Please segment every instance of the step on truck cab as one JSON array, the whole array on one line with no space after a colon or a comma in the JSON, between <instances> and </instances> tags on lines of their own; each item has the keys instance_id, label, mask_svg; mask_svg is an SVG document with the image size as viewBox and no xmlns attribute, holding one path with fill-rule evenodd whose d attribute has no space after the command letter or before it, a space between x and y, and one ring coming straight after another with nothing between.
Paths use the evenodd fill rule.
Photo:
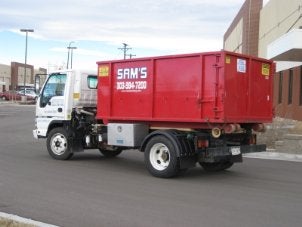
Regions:
<instances>
[{"instance_id":1,"label":"step on truck cab","mask_svg":"<svg viewBox=\"0 0 302 227\"><path fill-rule=\"evenodd\" d=\"M198 163L207 171L217 171L230 168L235 162L242 162L242 153L266 151L266 144L256 144L256 132L263 132L265 128L264 124L272 121L273 114L272 101L272 85L274 69L274 64L267 60L225 51L213 52L122 60L106 61L97 62L98 68L96 73L70 70L55 72L49 75L41 91L36 108L36 128L33 132L35 138L46 138L47 150L53 158L62 160L69 159L76 152L88 149L99 149L104 156L111 157L119 155L123 150L134 149L144 152L146 167L151 174L158 177L172 177L189 168L193 167Z\"/></svg>"}]
</instances>

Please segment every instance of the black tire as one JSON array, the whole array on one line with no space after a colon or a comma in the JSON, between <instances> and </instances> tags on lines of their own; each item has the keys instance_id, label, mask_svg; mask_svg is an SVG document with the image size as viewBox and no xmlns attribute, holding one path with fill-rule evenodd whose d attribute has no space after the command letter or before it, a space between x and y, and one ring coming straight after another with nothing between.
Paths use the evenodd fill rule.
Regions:
<instances>
[{"instance_id":1,"label":"black tire","mask_svg":"<svg viewBox=\"0 0 302 227\"><path fill-rule=\"evenodd\" d=\"M108 150L110 149L99 149L103 156L107 157L105 158L110 158L118 156L123 150L121 149L123 148L117 147L113 147L115 148Z\"/></svg>"},{"instance_id":2,"label":"black tire","mask_svg":"<svg viewBox=\"0 0 302 227\"><path fill-rule=\"evenodd\" d=\"M205 171L210 172L216 172L225 170L230 168L233 164L233 162L228 161L226 162L210 163L205 163L201 162L199 163L203 168Z\"/></svg>"},{"instance_id":3,"label":"black tire","mask_svg":"<svg viewBox=\"0 0 302 227\"><path fill-rule=\"evenodd\" d=\"M69 138L68 140L68 135L66 130L65 129L60 127L61 128L55 128L50 131L47 137L47 146L48 152L52 158L59 160L66 160L70 159L73 155L71 151L71 146Z\"/></svg>"},{"instance_id":4,"label":"black tire","mask_svg":"<svg viewBox=\"0 0 302 227\"><path fill-rule=\"evenodd\" d=\"M171 141L167 137L160 135L155 136L148 141L144 154L144 158L146 167L151 174L156 177L165 178L170 178L176 176L180 173L180 169L179 160L176 153L176 149Z\"/></svg>"},{"instance_id":5,"label":"black tire","mask_svg":"<svg viewBox=\"0 0 302 227\"><path fill-rule=\"evenodd\" d=\"M2 95L1 100L5 101L9 100L8 99L7 100L5 96L3 96Z\"/></svg>"}]
</instances>

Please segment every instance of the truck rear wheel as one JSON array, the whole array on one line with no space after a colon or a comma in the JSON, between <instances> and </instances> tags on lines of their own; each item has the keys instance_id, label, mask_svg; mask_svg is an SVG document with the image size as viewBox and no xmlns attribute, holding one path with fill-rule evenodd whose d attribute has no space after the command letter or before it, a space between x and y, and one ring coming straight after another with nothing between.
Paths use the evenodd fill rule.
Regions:
<instances>
[{"instance_id":1,"label":"truck rear wheel","mask_svg":"<svg viewBox=\"0 0 302 227\"><path fill-rule=\"evenodd\" d=\"M100 151L105 157L110 158L118 156L123 150L119 147L115 147L111 149L99 149Z\"/></svg>"},{"instance_id":2,"label":"truck rear wheel","mask_svg":"<svg viewBox=\"0 0 302 227\"><path fill-rule=\"evenodd\" d=\"M216 172L228 169L229 168L233 165L233 162L228 161L226 162L210 163L199 162L199 163L203 168L205 171L210 172Z\"/></svg>"},{"instance_id":3,"label":"truck rear wheel","mask_svg":"<svg viewBox=\"0 0 302 227\"><path fill-rule=\"evenodd\" d=\"M71 151L71 145L68 139L67 133L65 129L63 128L55 128L50 131L48 136L47 139L47 146L48 152L52 158L59 160L67 160L71 158L73 154Z\"/></svg>"},{"instance_id":4,"label":"truck rear wheel","mask_svg":"<svg viewBox=\"0 0 302 227\"><path fill-rule=\"evenodd\" d=\"M152 175L157 177L168 178L176 176L180 171L179 165L179 161L176 152L176 150L173 144L169 139L164 136L159 135L150 139L146 146L144 154L145 159L145 163L148 170Z\"/></svg>"}]
</instances>

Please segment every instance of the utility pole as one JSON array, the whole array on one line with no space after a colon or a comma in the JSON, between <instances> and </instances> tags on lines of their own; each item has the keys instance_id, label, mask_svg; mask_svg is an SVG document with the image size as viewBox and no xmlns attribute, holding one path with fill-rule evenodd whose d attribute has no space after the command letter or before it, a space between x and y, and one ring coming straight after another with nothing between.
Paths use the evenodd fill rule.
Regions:
<instances>
[{"instance_id":1,"label":"utility pole","mask_svg":"<svg viewBox=\"0 0 302 227\"><path fill-rule=\"evenodd\" d=\"M123 47L122 48L118 48L118 49L123 51L124 53L124 59L126 59L127 55L127 51L133 49L128 47L129 45L125 43L123 43Z\"/></svg>"},{"instance_id":2,"label":"utility pole","mask_svg":"<svg viewBox=\"0 0 302 227\"><path fill-rule=\"evenodd\" d=\"M131 58L136 56L137 55L133 54L129 54L130 59L133 59Z\"/></svg>"},{"instance_id":3,"label":"utility pole","mask_svg":"<svg viewBox=\"0 0 302 227\"><path fill-rule=\"evenodd\" d=\"M28 33L30 32L34 32L34 30L32 29L20 29L21 32L25 32L26 34L25 52L25 57L24 72L24 82L23 80L24 84L24 101L26 101L26 94L25 96L26 92L26 75L27 59L27 49L28 37Z\"/></svg>"}]
</instances>

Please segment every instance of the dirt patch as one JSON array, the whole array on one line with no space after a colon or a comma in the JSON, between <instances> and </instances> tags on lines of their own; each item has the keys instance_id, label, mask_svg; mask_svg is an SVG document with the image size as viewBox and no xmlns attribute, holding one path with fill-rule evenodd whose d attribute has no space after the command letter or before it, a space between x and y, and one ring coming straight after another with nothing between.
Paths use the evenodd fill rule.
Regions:
<instances>
[{"instance_id":1,"label":"dirt patch","mask_svg":"<svg viewBox=\"0 0 302 227\"><path fill-rule=\"evenodd\" d=\"M280 118L276 117L278 118L274 118L273 122L270 124L266 124L267 129L266 132L262 133L258 133L258 143L264 143L268 146L267 147L271 149L275 149L275 142L278 141L283 140L284 135L289 134L302 134L302 122L289 119Z\"/></svg>"},{"instance_id":2,"label":"dirt patch","mask_svg":"<svg viewBox=\"0 0 302 227\"><path fill-rule=\"evenodd\" d=\"M0 217L0 226L3 227L38 227L37 225L27 224L19 222L18 222L14 220L9 219Z\"/></svg>"}]
</instances>

